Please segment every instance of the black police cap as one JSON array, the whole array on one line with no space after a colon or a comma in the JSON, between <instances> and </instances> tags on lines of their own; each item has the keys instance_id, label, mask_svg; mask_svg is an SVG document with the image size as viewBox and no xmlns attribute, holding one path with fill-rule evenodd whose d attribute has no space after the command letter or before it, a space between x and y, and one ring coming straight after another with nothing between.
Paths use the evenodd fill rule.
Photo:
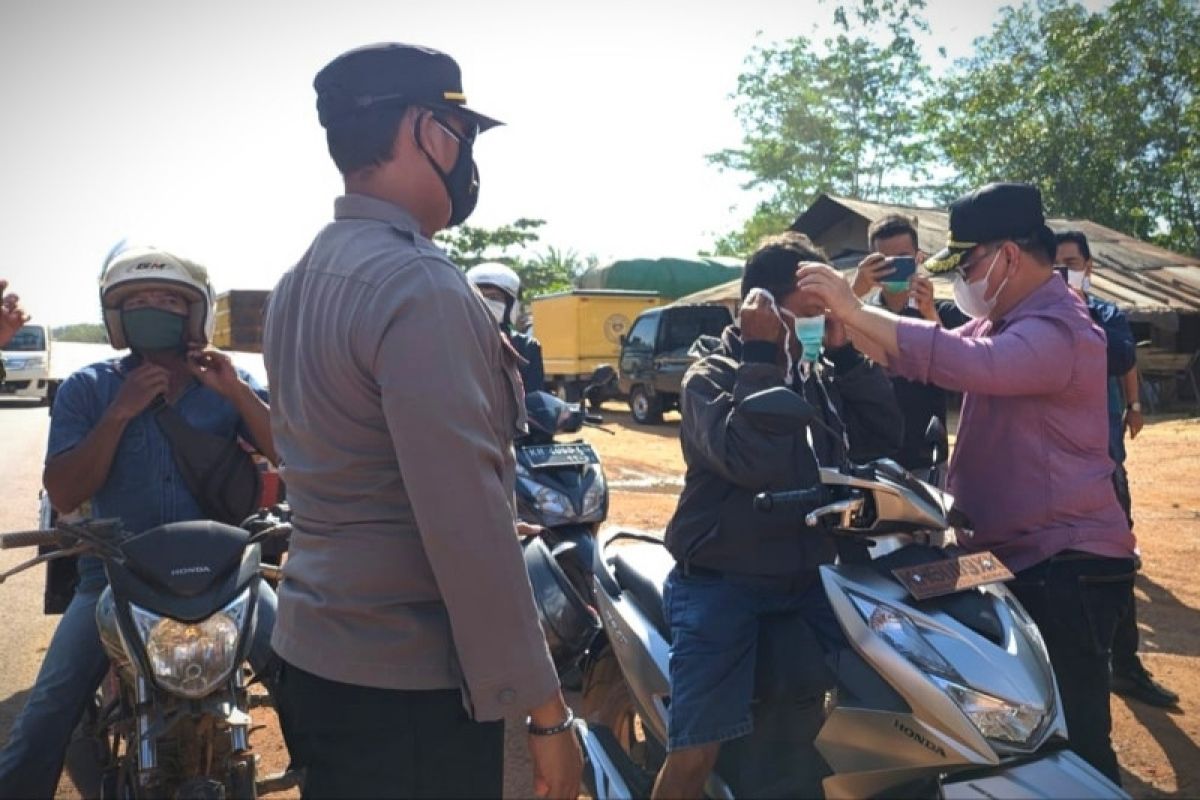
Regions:
<instances>
[{"instance_id":1,"label":"black police cap","mask_svg":"<svg viewBox=\"0 0 1200 800\"><path fill-rule=\"evenodd\" d=\"M468 107L462 84L460 68L451 56L434 49L401 43L382 43L356 48L340 55L323 68L314 79L320 124L327 129L351 122L366 110L384 105L416 105L449 108L473 120L481 131L503 124Z\"/></svg>"},{"instance_id":2,"label":"black police cap","mask_svg":"<svg viewBox=\"0 0 1200 800\"><path fill-rule=\"evenodd\" d=\"M984 186L954 201L949 208L949 239L945 248L924 262L923 267L933 274L948 272L958 265L966 254L979 245L1004 240L1032 240L1038 242L1053 259L1055 244L1054 233L1046 226L1040 191L1034 185L1018 183L993 183Z\"/></svg>"}]
</instances>

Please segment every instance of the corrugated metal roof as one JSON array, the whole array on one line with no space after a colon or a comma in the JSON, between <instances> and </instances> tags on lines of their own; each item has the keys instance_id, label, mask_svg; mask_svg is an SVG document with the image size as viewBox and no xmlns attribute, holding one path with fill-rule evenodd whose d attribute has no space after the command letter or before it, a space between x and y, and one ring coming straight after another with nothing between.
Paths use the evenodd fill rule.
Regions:
<instances>
[{"instance_id":1,"label":"corrugated metal roof","mask_svg":"<svg viewBox=\"0 0 1200 800\"><path fill-rule=\"evenodd\" d=\"M1080 230L1087 236L1095 265L1092 281L1094 294L1117 305L1139 317L1178 313L1200 313L1200 259L1179 254L1140 240L1090 221L1052 218L1046 222L1055 231ZM852 212L868 222L890 213L898 213L915 218L922 249L932 253L942 248L948 236L948 212L944 210L873 202L823 194L791 226L819 242L820 234ZM935 281L938 296L949 296L949 282ZM863 240L861 247L865 251L868 244Z\"/></svg>"}]
</instances>

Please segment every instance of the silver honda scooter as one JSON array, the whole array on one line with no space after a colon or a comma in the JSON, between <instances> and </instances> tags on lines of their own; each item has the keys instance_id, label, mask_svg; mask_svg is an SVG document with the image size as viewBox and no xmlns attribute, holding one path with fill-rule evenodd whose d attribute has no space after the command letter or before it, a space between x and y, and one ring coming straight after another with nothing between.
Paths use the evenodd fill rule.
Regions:
<instances>
[{"instance_id":1,"label":"silver honda scooter","mask_svg":"<svg viewBox=\"0 0 1200 800\"><path fill-rule=\"evenodd\" d=\"M798 535L821 535L822 526L839 541L838 563L820 568L821 581L848 644L836 652L824 652L807 626L791 615L762 622L757 655L753 734L725 744L705 790L710 797L776 797L1113 798L1128 795L1067 748L1067 729L1047 651L1037 628L1002 581L1012 576L990 553L968 554L957 546L954 529L970 527L952 508L952 498L885 459L865 465L821 469L821 484L811 490L761 494L753 501L759 512L796 515ZM598 553L595 573L596 599L608 645L591 655L584 681L584 717L575 727L588 761L585 778L593 798L646 797L665 754L669 633L662 605L662 588L674 561L656 538L626 531L610 538ZM740 409L763 425L797 431L814 421L811 407L788 389L771 389L747 399ZM931 425L945 453L945 430Z\"/></svg>"}]
</instances>

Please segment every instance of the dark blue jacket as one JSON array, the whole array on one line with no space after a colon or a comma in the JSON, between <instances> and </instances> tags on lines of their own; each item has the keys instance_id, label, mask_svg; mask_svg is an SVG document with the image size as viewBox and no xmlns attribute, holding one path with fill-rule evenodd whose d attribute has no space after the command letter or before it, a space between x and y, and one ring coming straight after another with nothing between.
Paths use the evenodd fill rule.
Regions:
<instances>
[{"instance_id":1,"label":"dark blue jacket","mask_svg":"<svg viewBox=\"0 0 1200 800\"><path fill-rule=\"evenodd\" d=\"M1103 329L1107 339L1107 372L1109 376L1123 376L1136 365L1136 345L1131 327L1125 314L1114 304L1089 296L1087 300L1088 309L1093 321Z\"/></svg>"},{"instance_id":2,"label":"dark blue jacket","mask_svg":"<svg viewBox=\"0 0 1200 800\"><path fill-rule=\"evenodd\" d=\"M514 348L526 363L522 364L519 369L525 392L544 391L544 368L540 341L528 334L518 332L508 326L504 330Z\"/></svg>"}]
</instances>

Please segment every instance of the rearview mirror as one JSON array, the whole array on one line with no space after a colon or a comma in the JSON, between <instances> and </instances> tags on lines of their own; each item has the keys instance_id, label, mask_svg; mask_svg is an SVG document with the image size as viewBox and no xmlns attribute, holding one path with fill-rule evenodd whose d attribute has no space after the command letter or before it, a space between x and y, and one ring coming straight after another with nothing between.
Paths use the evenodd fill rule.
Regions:
<instances>
[{"instance_id":1,"label":"rearview mirror","mask_svg":"<svg viewBox=\"0 0 1200 800\"><path fill-rule=\"evenodd\" d=\"M616 372L612 366L604 363L596 368L591 377L590 384L597 387L606 386L616 380L617 376Z\"/></svg>"},{"instance_id":2,"label":"rearview mirror","mask_svg":"<svg viewBox=\"0 0 1200 800\"><path fill-rule=\"evenodd\" d=\"M932 416L925 431L924 438L925 442L933 446L933 461L935 465L945 460L948 449L948 433L940 418Z\"/></svg>"},{"instance_id":3,"label":"rearview mirror","mask_svg":"<svg viewBox=\"0 0 1200 800\"><path fill-rule=\"evenodd\" d=\"M750 395L740 405L738 410L749 419L752 425L767 433L776 434L796 433L805 428L813 419L815 411L809 403L786 387L779 386Z\"/></svg>"}]
</instances>

